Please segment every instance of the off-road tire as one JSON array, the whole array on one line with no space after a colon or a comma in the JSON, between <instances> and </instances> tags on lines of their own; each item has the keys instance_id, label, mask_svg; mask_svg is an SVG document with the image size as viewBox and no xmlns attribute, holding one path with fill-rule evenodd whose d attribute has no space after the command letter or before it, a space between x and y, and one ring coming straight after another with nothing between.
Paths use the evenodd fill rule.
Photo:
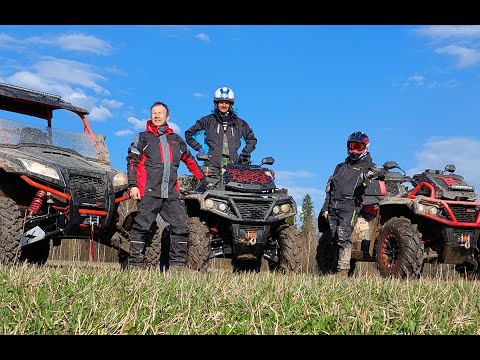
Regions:
<instances>
[{"instance_id":1,"label":"off-road tire","mask_svg":"<svg viewBox=\"0 0 480 360\"><path fill-rule=\"evenodd\" d=\"M14 265L20 263L21 249L20 241L22 234L22 217L20 209L14 200L6 197L0 197L0 262L5 265Z\"/></svg>"},{"instance_id":2,"label":"off-road tire","mask_svg":"<svg viewBox=\"0 0 480 360\"><path fill-rule=\"evenodd\" d=\"M48 259L50 250L50 241L45 240L41 240L22 247L20 244L21 237L23 233L22 218L21 212L19 207L13 199L5 197L0 197L0 263L7 265L17 265L23 263L41 265L45 264Z\"/></svg>"},{"instance_id":3,"label":"off-road tire","mask_svg":"<svg viewBox=\"0 0 480 360\"><path fill-rule=\"evenodd\" d=\"M337 271L338 253L337 255L338 250L336 245L329 230L325 231L319 239L316 250L316 256L317 268L320 275L328 275L333 274Z\"/></svg>"},{"instance_id":4,"label":"off-road tire","mask_svg":"<svg viewBox=\"0 0 480 360\"><path fill-rule=\"evenodd\" d=\"M395 217L388 220L382 227L375 243L375 260L380 273L383 277L406 278L416 278L420 277L423 267L424 261L424 246L422 242L422 236L418 229L418 226L405 217Z\"/></svg>"},{"instance_id":5,"label":"off-road tire","mask_svg":"<svg viewBox=\"0 0 480 360\"><path fill-rule=\"evenodd\" d=\"M207 271L211 249L209 229L206 224L197 217L192 217L187 220L189 231L187 257L186 266L194 270L203 271Z\"/></svg>"},{"instance_id":6,"label":"off-road tire","mask_svg":"<svg viewBox=\"0 0 480 360\"><path fill-rule=\"evenodd\" d=\"M160 260L162 255L162 249L168 250L168 247L161 246L164 244L163 238L163 229L158 226L156 221L152 227L152 231L153 235L151 239L147 239L145 247L144 262L144 266L147 268L152 268L159 267L165 264L160 264ZM124 249L119 249L118 254L118 259L121 269L126 269L128 265L128 259L129 253L123 250Z\"/></svg>"},{"instance_id":7,"label":"off-road tire","mask_svg":"<svg viewBox=\"0 0 480 360\"><path fill-rule=\"evenodd\" d=\"M295 226L284 224L277 229L279 249L279 259L278 266L276 269L277 272L286 273L297 273L302 271L302 240L299 236Z\"/></svg>"}]
</instances>

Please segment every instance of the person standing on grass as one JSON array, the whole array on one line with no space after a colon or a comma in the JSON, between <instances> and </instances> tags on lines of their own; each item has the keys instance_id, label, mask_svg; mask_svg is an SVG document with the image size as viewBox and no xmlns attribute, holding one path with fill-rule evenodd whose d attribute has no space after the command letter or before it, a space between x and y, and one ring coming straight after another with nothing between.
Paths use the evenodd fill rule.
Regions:
<instances>
[{"instance_id":1,"label":"person standing on grass","mask_svg":"<svg viewBox=\"0 0 480 360\"><path fill-rule=\"evenodd\" d=\"M127 172L130 198L138 200L138 210L130 234L130 244L128 260L128 265L134 267L144 267L144 256L146 240L149 235L158 213L169 224L170 236L170 265L169 270L178 270L186 266L188 232L186 210L179 197L179 189L177 177L177 172L180 161L184 162L190 172L201 182L205 181L204 177L183 139L170 128L167 123L170 118L168 106L162 102L155 102L151 107L151 119L147 120L145 130L136 135L128 150L127 161Z\"/></svg>"},{"instance_id":2,"label":"person standing on grass","mask_svg":"<svg viewBox=\"0 0 480 360\"><path fill-rule=\"evenodd\" d=\"M345 276L349 275L352 246L351 235L357 220L359 212L363 204L363 199L365 190L373 177L379 178L383 178L386 170L378 168L373 162L369 150L370 141L367 135L361 131L356 131L349 136L347 140L347 157L344 162L338 164L335 168L333 174L329 177L326 188L326 197L319 216L324 217L327 222L327 235L332 236L336 246L335 253L336 270L340 275Z\"/></svg>"}]
</instances>

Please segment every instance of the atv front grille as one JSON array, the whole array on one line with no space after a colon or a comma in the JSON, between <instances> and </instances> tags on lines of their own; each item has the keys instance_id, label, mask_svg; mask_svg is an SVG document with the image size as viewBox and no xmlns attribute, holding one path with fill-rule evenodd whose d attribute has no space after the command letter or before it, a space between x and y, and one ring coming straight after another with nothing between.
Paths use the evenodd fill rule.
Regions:
<instances>
[{"instance_id":1,"label":"atv front grille","mask_svg":"<svg viewBox=\"0 0 480 360\"><path fill-rule=\"evenodd\" d=\"M224 181L227 185L230 182L238 183L243 184L268 185L273 185L274 183L273 177L269 176L265 173L265 169L259 167L257 168L252 167L246 168L242 165L238 165L230 164L226 169L224 176Z\"/></svg>"},{"instance_id":2,"label":"atv front grille","mask_svg":"<svg viewBox=\"0 0 480 360\"><path fill-rule=\"evenodd\" d=\"M235 203L243 219L261 219L265 218L268 214L267 213L270 207L270 203Z\"/></svg>"},{"instance_id":3,"label":"atv front grille","mask_svg":"<svg viewBox=\"0 0 480 360\"><path fill-rule=\"evenodd\" d=\"M477 218L478 209L475 208L477 207L470 207L463 205L456 205L450 204L450 208L452 211L457 221L470 223L475 222L476 216Z\"/></svg>"},{"instance_id":4,"label":"atv front grille","mask_svg":"<svg viewBox=\"0 0 480 360\"><path fill-rule=\"evenodd\" d=\"M78 198L85 199L93 199L97 201L106 201L106 187L105 183L101 179L94 177L84 175L76 174L70 174L69 179L70 186L71 190Z\"/></svg>"}]
</instances>

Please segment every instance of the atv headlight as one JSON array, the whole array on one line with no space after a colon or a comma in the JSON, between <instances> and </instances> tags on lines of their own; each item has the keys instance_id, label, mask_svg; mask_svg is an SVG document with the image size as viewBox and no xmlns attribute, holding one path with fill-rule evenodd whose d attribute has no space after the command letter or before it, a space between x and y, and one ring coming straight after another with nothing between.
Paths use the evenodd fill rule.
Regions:
<instances>
[{"instance_id":1,"label":"atv headlight","mask_svg":"<svg viewBox=\"0 0 480 360\"><path fill-rule=\"evenodd\" d=\"M24 159L19 159L27 170L33 173L52 178L58 180L60 180L60 176L57 170L54 168L38 162L30 160Z\"/></svg>"},{"instance_id":2,"label":"atv headlight","mask_svg":"<svg viewBox=\"0 0 480 360\"><path fill-rule=\"evenodd\" d=\"M291 209L291 208L290 204L282 204L280 208L283 213L289 213Z\"/></svg>"},{"instance_id":3,"label":"atv headlight","mask_svg":"<svg viewBox=\"0 0 480 360\"><path fill-rule=\"evenodd\" d=\"M113 178L112 183L114 188L119 187L123 187L128 185L128 178L126 174L122 172L118 172Z\"/></svg>"}]
</instances>

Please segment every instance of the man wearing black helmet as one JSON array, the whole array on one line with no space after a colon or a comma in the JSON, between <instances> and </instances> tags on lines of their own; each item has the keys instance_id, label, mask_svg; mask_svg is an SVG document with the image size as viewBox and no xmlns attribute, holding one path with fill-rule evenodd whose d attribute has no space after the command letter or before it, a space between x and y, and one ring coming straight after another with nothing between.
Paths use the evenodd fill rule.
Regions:
<instances>
[{"instance_id":1,"label":"man wearing black helmet","mask_svg":"<svg viewBox=\"0 0 480 360\"><path fill-rule=\"evenodd\" d=\"M217 89L214 94L214 109L212 113L201 118L191 127L185 131L185 140L193 149L201 153L205 153L210 155L210 161L205 161L205 166L212 166L220 169L230 163L250 163L250 153L256 148L257 140L252 130L246 121L236 115L233 109L233 105L235 99L233 90L224 86ZM197 141L196 136L202 133L205 134L204 145ZM238 152L241 146L241 139L245 140L245 145L240 154Z\"/></svg>"},{"instance_id":2,"label":"man wearing black helmet","mask_svg":"<svg viewBox=\"0 0 480 360\"><path fill-rule=\"evenodd\" d=\"M338 164L333 173L328 180L326 188L326 197L319 216L323 217L327 220L328 228L327 232L333 239L337 246L335 253L335 258L337 265L336 272L344 276L349 275L352 245L351 236L354 227L358 218L358 215L363 203L364 192L369 183L372 178L383 178L385 170L377 167L373 162L368 150L370 143L368 136L364 132L358 131L351 134L347 140L347 157L344 162Z\"/></svg>"}]
</instances>

